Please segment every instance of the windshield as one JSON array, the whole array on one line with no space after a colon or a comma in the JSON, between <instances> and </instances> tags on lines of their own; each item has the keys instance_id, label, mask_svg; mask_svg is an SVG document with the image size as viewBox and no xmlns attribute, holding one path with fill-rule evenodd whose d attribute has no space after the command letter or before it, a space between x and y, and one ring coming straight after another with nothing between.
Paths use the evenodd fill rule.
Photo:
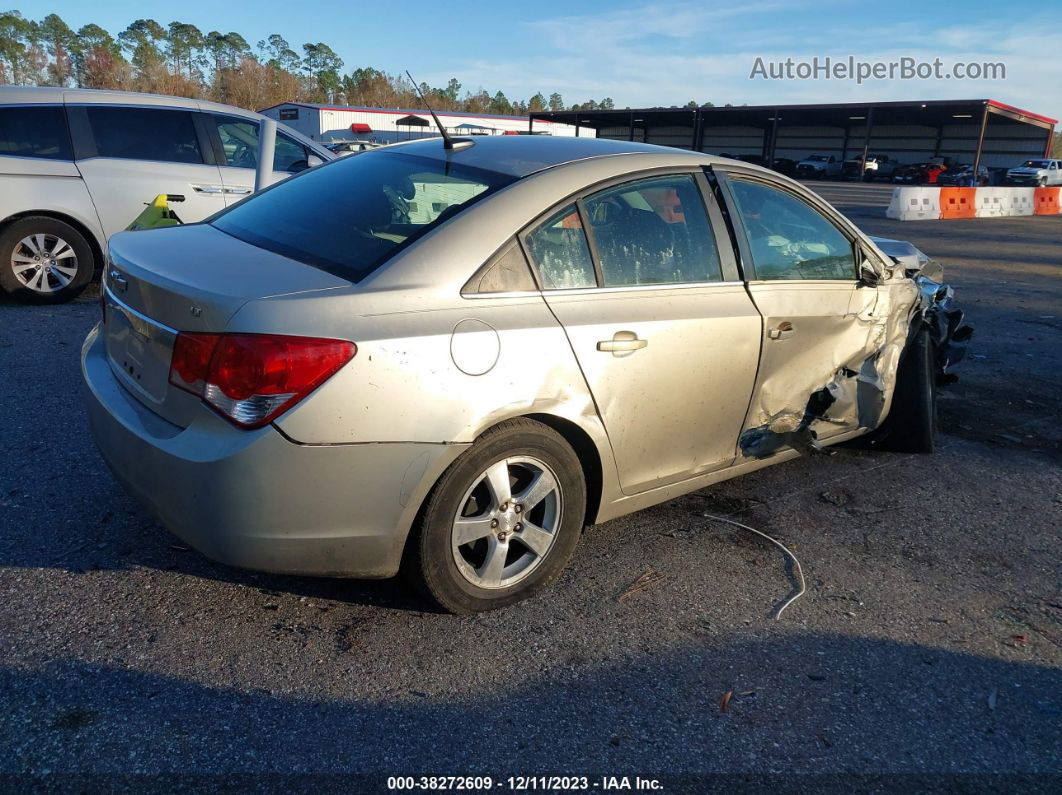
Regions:
<instances>
[{"instance_id":1,"label":"windshield","mask_svg":"<svg viewBox=\"0 0 1062 795\"><path fill-rule=\"evenodd\" d=\"M828 160L827 156L823 155L812 155L808 157L808 161L816 161L823 162Z\"/></svg>"},{"instance_id":2,"label":"windshield","mask_svg":"<svg viewBox=\"0 0 1062 795\"><path fill-rule=\"evenodd\" d=\"M1023 167L1028 167L1041 169L1048 168L1048 161L1042 160L1028 160L1023 163Z\"/></svg>"},{"instance_id":3,"label":"windshield","mask_svg":"<svg viewBox=\"0 0 1062 795\"><path fill-rule=\"evenodd\" d=\"M356 157L343 158L323 167L312 169L245 200L212 219L210 223L222 231L248 243L322 269L354 282L360 281L407 244L441 224L478 199L515 181L515 177L392 151L367 151Z\"/></svg>"}]
</instances>

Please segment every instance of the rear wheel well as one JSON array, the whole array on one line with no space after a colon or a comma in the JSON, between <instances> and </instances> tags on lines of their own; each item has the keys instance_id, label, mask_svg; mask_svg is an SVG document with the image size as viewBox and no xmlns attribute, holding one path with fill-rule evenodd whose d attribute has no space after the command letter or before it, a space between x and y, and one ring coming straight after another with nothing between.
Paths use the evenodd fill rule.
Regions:
<instances>
[{"instance_id":1,"label":"rear wheel well","mask_svg":"<svg viewBox=\"0 0 1062 795\"><path fill-rule=\"evenodd\" d=\"M94 260L94 278L102 270L104 257L103 251L95 234L83 223L75 218L60 212L45 210L29 210L13 214L5 218L0 224L0 231L10 224L29 217L45 217L60 221L69 225L79 232L84 237L92 252Z\"/></svg>"},{"instance_id":2,"label":"rear wheel well","mask_svg":"<svg viewBox=\"0 0 1062 795\"><path fill-rule=\"evenodd\" d=\"M586 484L586 513L584 524L591 525L595 523L599 511L603 485L602 466L598 451L590 436L575 423L555 415L545 414L530 414L525 416L550 427L559 433L574 450L581 464Z\"/></svg>"}]
</instances>

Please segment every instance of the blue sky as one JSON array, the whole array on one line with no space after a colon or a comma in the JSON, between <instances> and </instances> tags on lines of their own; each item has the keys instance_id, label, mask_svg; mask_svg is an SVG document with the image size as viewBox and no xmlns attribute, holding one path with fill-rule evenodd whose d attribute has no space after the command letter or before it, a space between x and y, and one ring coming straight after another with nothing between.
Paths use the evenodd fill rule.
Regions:
<instances>
[{"instance_id":1,"label":"blue sky","mask_svg":"<svg viewBox=\"0 0 1062 795\"><path fill-rule=\"evenodd\" d=\"M408 68L418 80L441 86L453 75L468 89L504 90L511 97L525 98L538 91L560 91L567 102L612 96L618 107L682 104L691 99L722 104L990 97L1059 119L1062 115L1062 1L1035 0L939 2L900 0L874 4L834 1L755 0L716 2L613 0L506 2L400 0L396 2L293 2L289 0L220 3L197 0L150 5L130 0L50 3L13 1L8 3L34 19L56 11L73 27L94 21L116 34L134 19L148 14L164 24L178 18L204 30L238 31L252 43L277 31L299 50L304 42L326 41L344 59L347 69L368 64L394 73ZM769 81L748 79L755 58L804 60L815 56L886 61L906 56L922 60L1005 62L1006 80L953 80L871 81L803 80Z\"/></svg>"}]
</instances>

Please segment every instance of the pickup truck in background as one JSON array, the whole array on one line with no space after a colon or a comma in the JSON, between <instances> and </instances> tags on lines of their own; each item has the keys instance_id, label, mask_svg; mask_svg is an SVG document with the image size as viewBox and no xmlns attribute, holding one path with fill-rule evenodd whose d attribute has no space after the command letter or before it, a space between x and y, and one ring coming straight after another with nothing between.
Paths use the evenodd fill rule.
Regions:
<instances>
[{"instance_id":1,"label":"pickup truck in background","mask_svg":"<svg viewBox=\"0 0 1062 795\"><path fill-rule=\"evenodd\" d=\"M865 163L861 163L863 159L860 155L846 160L843 165L843 175L850 179L861 179L865 181L872 181L876 179L891 179L899 164L887 155L873 154L867 156Z\"/></svg>"},{"instance_id":2,"label":"pickup truck in background","mask_svg":"<svg viewBox=\"0 0 1062 795\"><path fill-rule=\"evenodd\" d=\"M842 168L842 164L836 156L824 154L812 154L798 163L796 167L796 177L803 179L821 179L840 176Z\"/></svg>"},{"instance_id":3,"label":"pickup truck in background","mask_svg":"<svg viewBox=\"0 0 1062 795\"><path fill-rule=\"evenodd\" d=\"M1054 159L1033 159L1025 161L1021 166L1007 170L1006 178L1007 184L1041 186L1062 185L1062 161Z\"/></svg>"}]
</instances>

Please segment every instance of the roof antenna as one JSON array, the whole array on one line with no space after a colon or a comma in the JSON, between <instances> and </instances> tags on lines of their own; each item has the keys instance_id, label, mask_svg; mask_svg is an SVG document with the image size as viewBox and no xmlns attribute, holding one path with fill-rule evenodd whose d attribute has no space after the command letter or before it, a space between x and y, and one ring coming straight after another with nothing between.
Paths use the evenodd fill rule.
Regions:
<instances>
[{"instance_id":1,"label":"roof antenna","mask_svg":"<svg viewBox=\"0 0 1062 795\"><path fill-rule=\"evenodd\" d=\"M425 96L412 76L407 69L406 73L419 97L431 115L442 136L444 149L449 150L459 150L468 148L476 144L473 140L465 138L451 138L441 123L438 117L427 101Z\"/></svg>"}]
</instances>

